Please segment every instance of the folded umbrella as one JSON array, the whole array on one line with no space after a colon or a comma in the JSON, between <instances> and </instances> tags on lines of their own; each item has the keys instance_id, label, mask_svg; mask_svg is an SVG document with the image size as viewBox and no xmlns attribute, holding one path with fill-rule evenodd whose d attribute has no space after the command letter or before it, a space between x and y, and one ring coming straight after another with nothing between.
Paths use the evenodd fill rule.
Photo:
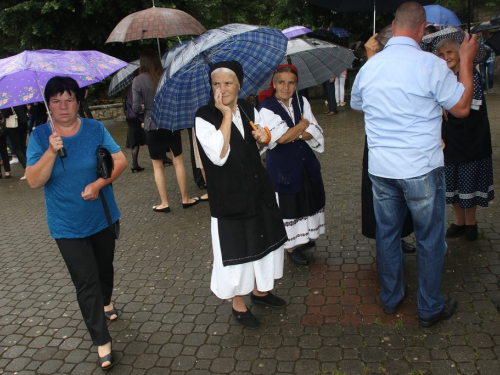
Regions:
<instances>
[{"instance_id":1,"label":"folded umbrella","mask_svg":"<svg viewBox=\"0 0 500 375\"><path fill-rule=\"evenodd\" d=\"M426 21L432 23L442 25L456 26L460 26L462 23L453 11L439 5L428 5L424 7L426 14Z\"/></svg>"},{"instance_id":2,"label":"folded umbrella","mask_svg":"<svg viewBox=\"0 0 500 375\"><path fill-rule=\"evenodd\" d=\"M293 26L282 30L283 34L287 36L290 39L299 36L304 35L312 31L308 28L303 26Z\"/></svg>"},{"instance_id":3,"label":"folded umbrella","mask_svg":"<svg viewBox=\"0 0 500 375\"><path fill-rule=\"evenodd\" d=\"M333 77L337 77L345 70L351 66L355 56L352 50L327 42L315 39L293 39L288 41L286 56L279 64L292 64L296 66L299 72L299 78L297 86L297 90L303 89L321 84ZM271 80L271 75L259 89L259 92L268 88Z\"/></svg>"},{"instance_id":4,"label":"folded umbrella","mask_svg":"<svg viewBox=\"0 0 500 375\"><path fill-rule=\"evenodd\" d=\"M245 77L239 94L239 98L245 98L256 91L270 75L284 57L288 39L281 31L267 27L238 24L230 24L211 30L188 42L186 46L179 51L165 70L165 79L163 85L158 87L152 112L152 118L158 127L173 130L193 127L196 110L200 107L207 104L210 97L211 89L209 82L208 72L211 65L221 61L230 60L236 60L242 65Z\"/></svg>"}]
</instances>

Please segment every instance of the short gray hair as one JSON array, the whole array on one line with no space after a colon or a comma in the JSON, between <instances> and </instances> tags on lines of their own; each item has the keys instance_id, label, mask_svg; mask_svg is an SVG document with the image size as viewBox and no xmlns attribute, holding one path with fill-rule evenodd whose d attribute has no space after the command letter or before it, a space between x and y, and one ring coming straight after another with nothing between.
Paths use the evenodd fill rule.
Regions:
<instances>
[{"instance_id":1,"label":"short gray hair","mask_svg":"<svg viewBox=\"0 0 500 375\"><path fill-rule=\"evenodd\" d=\"M456 39L452 38L447 38L447 39L440 40L436 46L436 54L438 50L439 49L448 46L449 46L453 47L456 51L457 53L459 52L461 43Z\"/></svg>"}]
</instances>

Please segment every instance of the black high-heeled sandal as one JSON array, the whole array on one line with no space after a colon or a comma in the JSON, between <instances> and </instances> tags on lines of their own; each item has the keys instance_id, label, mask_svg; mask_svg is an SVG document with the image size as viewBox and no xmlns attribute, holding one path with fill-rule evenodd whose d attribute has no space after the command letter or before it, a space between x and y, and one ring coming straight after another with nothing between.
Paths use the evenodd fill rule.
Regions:
<instances>
[{"instance_id":1,"label":"black high-heeled sandal","mask_svg":"<svg viewBox=\"0 0 500 375\"><path fill-rule=\"evenodd\" d=\"M99 367L103 370L108 370L112 368L115 364L115 360L113 355L111 351L109 354L104 356L105 357L100 357L98 354L98 361ZM102 366L102 365L107 362L109 362L111 363L107 366Z\"/></svg>"}]
</instances>

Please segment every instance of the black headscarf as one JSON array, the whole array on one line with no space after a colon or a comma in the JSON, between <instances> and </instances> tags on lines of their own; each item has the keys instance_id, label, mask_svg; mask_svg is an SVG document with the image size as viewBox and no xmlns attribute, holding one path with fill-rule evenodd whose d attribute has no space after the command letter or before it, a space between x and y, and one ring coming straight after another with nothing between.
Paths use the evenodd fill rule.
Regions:
<instances>
[{"instance_id":1,"label":"black headscarf","mask_svg":"<svg viewBox=\"0 0 500 375\"><path fill-rule=\"evenodd\" d=\"M211 83L211 76L212 72L219 68L226 68L234 72L239 82L241 88L242 85L244 76L243 69L240 63L236 61L222 61L217 63L216 63L211 66L209 71L209 75L210 85Z\"/></svg>"}]
</instances>

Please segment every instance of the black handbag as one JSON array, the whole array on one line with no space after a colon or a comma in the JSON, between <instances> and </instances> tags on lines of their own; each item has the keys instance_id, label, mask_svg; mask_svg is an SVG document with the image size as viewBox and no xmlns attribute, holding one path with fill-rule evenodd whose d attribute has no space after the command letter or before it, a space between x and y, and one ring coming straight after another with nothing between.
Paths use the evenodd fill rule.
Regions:
<instances>
[{"instance_id":1,"label":"black handbag","mask_svg":"<svg viewBox=\"0 0 500 375\"><path fill-rule=\"evenodd\" d=\"M99 177L106 179L111 177L112 171L114 166L112 157L110 153L106 148L99 146L96 153L97 157L97 173ZM112 223L107 202L103 193L101 189L99 194L102 201L107 220L109 227L113 227L116 240L118 239L120 234L120 223L118 219L114 224Z\"/></svg>"},{"instance_id":2,"label":"black handbag","mask_svg":"<svg viewBox=\"0 0 500 375\"><path fill-rule=\"evenodd\" d=\"M96 153L97 157L97 173L99 177L106 179L110 177L114 166L113 163L113 159L109 151L104 147L99 146Z\"/></svg>"}]
</instances>

